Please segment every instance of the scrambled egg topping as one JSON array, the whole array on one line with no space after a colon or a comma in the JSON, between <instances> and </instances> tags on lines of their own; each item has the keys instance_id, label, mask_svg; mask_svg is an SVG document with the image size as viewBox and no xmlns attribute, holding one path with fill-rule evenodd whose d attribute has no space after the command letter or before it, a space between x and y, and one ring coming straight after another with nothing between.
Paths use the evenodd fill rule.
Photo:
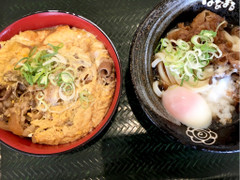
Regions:
<instances>
[{"instance_id":1,"label":"scrambled egg topping","mask_svg":"<svg viewBox=\"0 0 240 180\"><path fill-rule=\"evenodd\" d=\"M0 42L1 47L0 52L0 127L20 136L29 137L35 143L54 145L71 142L85 136L90 132L101 122L109 108L114 94L116 82L114 64L105 47L94 35L84 30L67 26L59 26L55 27L33 31L32 30L21 32L13 37L9 40Z\"/></svg>"}]
</instances>

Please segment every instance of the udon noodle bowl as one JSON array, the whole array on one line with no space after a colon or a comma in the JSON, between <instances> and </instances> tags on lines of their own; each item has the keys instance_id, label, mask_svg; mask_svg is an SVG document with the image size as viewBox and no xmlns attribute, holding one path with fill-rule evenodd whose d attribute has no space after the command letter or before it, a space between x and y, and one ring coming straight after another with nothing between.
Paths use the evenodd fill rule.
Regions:
<instances>
[{"instance_id":1,"label":"udon noodle bowl","mask_svg":"<svg viewBox=\"0 0 240 180\"><path fill-rule=\"evenodd\" d=\"M224 18L208 10L204 10L194 18L191 24L187 25L179 22L178 27L167 33L166 37L161 39L155 50L154 59L152 65L154 75L153 84L153 89L156 95L160 97L166 110L175 119L171 121L177 125L183 124L195 128L208 128L213 122L219 125L226 125L232 123L233 117L233 113L238 111L239 101L239 93L240 45L240 30L239 26L230 25Z\"/></svg>"},{"instance_id":2,"label":"udon noodle bowl","mask_svg":"<svg viewBox=\"0 0 240 180\"><path fill-rule=\"evenodd\" d=\"M58 26L39 30L30 30L21 32L13 37L9 40L0 42L1 47L0 52L0 128L11 132L20 136L30 138L35 143L54 145L72 142L80 138L85 136L95 128L102 120L110 107L115 89L116 81L114 63L103 43L98 40L94 35L82 29L66 26Z\"/></svg>"}]
</instances>

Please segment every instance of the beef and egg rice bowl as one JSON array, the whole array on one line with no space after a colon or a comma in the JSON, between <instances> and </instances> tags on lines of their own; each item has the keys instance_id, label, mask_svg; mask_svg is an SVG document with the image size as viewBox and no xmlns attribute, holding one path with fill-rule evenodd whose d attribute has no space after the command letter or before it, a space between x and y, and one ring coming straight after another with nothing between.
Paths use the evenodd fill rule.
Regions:
<instances>
[{"instance_id":1,"label":"beef and egg rice bowl","mask_svg":"<svg viewBox=\"0 0 240 180\"><path fill-rule=\"evenodd\" d=\"M94 35L84 30L64 25L38 30L29 30L21 32L17 35L13 36L10 40L0 42L1 47L0 52L0 128L11 132L20 136L31 138L32 142L41 144L56 145L71 142L85 136L95 128L102 120L110 107L114 93L116 83L114 63L103 43L98 40Z\"/></svg>"}]
</instances>

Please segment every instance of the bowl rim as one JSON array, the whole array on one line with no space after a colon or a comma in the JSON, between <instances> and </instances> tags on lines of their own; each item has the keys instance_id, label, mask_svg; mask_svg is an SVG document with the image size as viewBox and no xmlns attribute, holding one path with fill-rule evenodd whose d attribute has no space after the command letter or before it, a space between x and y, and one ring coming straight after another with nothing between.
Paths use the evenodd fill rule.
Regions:
<instances>
[{"instance_id":1,"label":"bowl rim","mask_svg":"<svg viewBox=\"0 0 240 180\"><path fill-rule=\"evenodd\" d=\"M76 17L80 19L79 23L81 23L81 21L85 21L87 25L91 25L95 28L93 32L98 32L103 35L104 39L105 38L105 42L109 42L109 48L112 48L113 52L113 55L115 55L115 61L114 61L116 72L116 83L115 90L113 96L113 98L108 110L105 115L103 119L100 122L93 130L83 137L80 138L72 142L64 144L63 143L64 147L69 145L71 146L71 143L77 142L84 138L88 138L79 144L76 144L69 148L65 148L65 150L50 150L55 152L48 153L50 152L48 152L36 153L30 150L28 151L14 147L10 145L6 142L2 140L2 137L0 140L1 143L7 147L13 150L27 155L34 156L44 157L45 156L52 156L67 153L73 150L74 149L82 147L89 143L97 137L106 127L110 122L115 113L119 103L121 97L122 91L122 68L120 58L118 54L117 50L110 38L107 35L100 27L90 20L80 15L71 12L60 10L44 10L42 11L38 11L30 13L27 14L9 23L0 33L0 39L6 34L8 33L8 29L10 28L23 19L27 18L31 16L35 16L39 14L47 14L51 16L51 14L58 15L62 15L66 16L69 15L73 17ZM59 145L47 145L39 144L38 145L44 146L55 147ZM17 34L16 33L9 37L9 39L12 37ZM61 25L68 25L66 24L58 24L54 26ZM52 26L45 26L44 28L50 27L54 27ZM97 39L103 43L104 43L104 41ZM12 134L16 137L18 135ZM7 133L6 129L1 131L6 131ZM30 139L29 142L30 140L32 144L33 143ZM26 30L30 30L32 29L28 29ZM21 30L17 32L19 33Z\"/></svg>"},{"instance_id":2,"label":"bowl rim","mask_svg":"<svg viewBox=\"0 0 240 180\"><path fill-rule=\"evenodd\" d=\"M142 109L147 116L148 118L159 130L168 135L177 142L179 142L184 145L193 149L200 150L205 152L218 153L235 153L240 152L240 148L232 150L228 150L213 148L207 148L200 145L202 144L187 144L183 142L173 134L174 133L169 131L169 126L167 129L157 123L151 115L151 112L154 110L149 110L147 106L149 105L148 102L144 102L145 98L142 97L142 94L144 94L147 92L140 93L139 90L140 88L137 86L141 86L134 79L137 73L134 69L136 65L136 61L135 57L134 52L136 53L136 49L141 49L141 47L136 47L138 42L137 43L138 38L142 32L143 27L146 26L149 28L148 24L147 26L148 18L154 17L158 12L159 14L158 10L168 3L171 0L163 0L150 10L149 12L143 19L139 24L139 25L133 36L129 55L130 63L130 67L131 81L132 81L135 93L138 100ZM191 4L193 5L202 1L200 0L192 0L188 2L181 2L183 3L188 5ZM146 41L149 41L149 34L148 34L144 44L148 44L147 43ZM166 18L166 13L162 16L164 16L161 21L164 21ZM154 24L153 28L157 20L153 20L154 22L155 23L151 22L150 23ZM175 5L180 2L182 1L178 0L177 0ZM142 60L144 59L147 57L142 57L141 61ZM151 30L150 28L148 32L149 33ZM165 119L163 116L160 117ZM185 11L185 10L180 13L180 14ZM164 32L167 29L165 28ZM171 22L167 25L171 24ZM146 46L148 45L144 45L144 47ZM146 55L144 52L144 56ZM158 18L160 18L159 15ZM146 48L145 51L147 51Z\"/></svg>"}]
</instances>

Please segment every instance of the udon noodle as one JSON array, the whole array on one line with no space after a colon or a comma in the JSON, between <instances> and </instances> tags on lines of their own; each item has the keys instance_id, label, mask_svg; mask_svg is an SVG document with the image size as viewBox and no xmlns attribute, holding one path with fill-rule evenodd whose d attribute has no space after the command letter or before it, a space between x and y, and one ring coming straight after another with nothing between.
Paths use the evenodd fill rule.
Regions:
<instances>
[{"instance_id":1,"label":"udon noodle","mask_svg":"<svg viewBox=\"0 0 240 180\"><path fill-rule=\"evenodd\" d=\"M228 25L228 22L222 17L206 9L194 18L190 25L186 25L183 23L179 23L177 28L170 31L165 38L161 39L155 51L154 59L151 65L154 73L153 88L155 94L161 98L168 89L174 85L182 87L192 91L203 97L211 111L212 119L217 122L224 125L232 122L232 115L234 110L238 109L239 103L239 85L240 53L240 30L239 26ZM179 125L181 120L177 119L173 122Z\"/></svg>"}]
</instances>

